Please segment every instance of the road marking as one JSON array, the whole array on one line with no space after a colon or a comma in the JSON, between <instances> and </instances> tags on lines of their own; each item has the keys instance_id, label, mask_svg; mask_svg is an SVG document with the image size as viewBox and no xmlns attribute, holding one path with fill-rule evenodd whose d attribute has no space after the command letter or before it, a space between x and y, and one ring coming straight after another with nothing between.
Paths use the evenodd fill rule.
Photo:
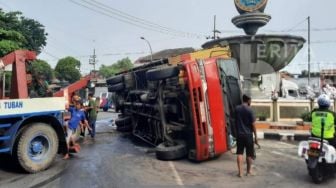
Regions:
<instances>
[{"instance_id":1,"label":"road marking","mask_svg":"<svg viewBox=\"0 0 336 188\"><path fill-rule=\"evenodd\" d=\"M280 173L276 172L272 172L272 174L278 177L283 178L283 177Z\"/></svg>"},{"instance_id":2,"label":"road marking","mask_svg":"<svg viewBox=\"0 0 336 188\"><path fill-rule=\"evenodd\" d=\"M175 166L172 161L167 162L169 163L169 165L171 168L173 172L176 182L179 186L183 186L184 188L184 186L183 182L176 169Z\"/></svg>"},{"instance_id":3,"label":"road marking","mask_svg":"<svg viewBox=\"0 0 336 188\"><path fill-rule=\"evenodd\" d=\"M285 157L296 160L301 161L303 160L300 158L289 155L276 151L271 151L271 153Z\"/></svg>"},{"instance_id":4,"label":"road marking","mask_svg":"<svg viewBox=\"0 0 336 188\"><path fill-rule=\"evenodd\" d=\"M292 147L293 148L297 148L298 146L297 145L284 142L279 142L280 144Z\"/></svg>"}]
</instances>

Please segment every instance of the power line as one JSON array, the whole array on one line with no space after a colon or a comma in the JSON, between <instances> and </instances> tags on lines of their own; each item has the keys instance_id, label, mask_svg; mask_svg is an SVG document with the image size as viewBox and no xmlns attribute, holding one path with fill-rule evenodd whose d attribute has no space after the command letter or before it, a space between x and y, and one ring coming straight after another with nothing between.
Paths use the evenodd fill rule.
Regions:
<instances>
[{"instance_id":1,"label":"power line","mask_svg":"<svg viewBox=\"0 0 336 188\"><path fill-rule=\"evenodd\" d=\"M147 25L151 27L156 27L164 30L168 32L172 32L182 34L180 35L191 36L202 37L200 35L188 32L180 31L175 29L160 25L150 21L134 16L126 13L110 6L102 3L95 0L90 0L93 2L97 5L111 13L119 16L132 21L139 22L143 24ZM83 0L82 0L88 3L90 2ZM90 4L92 4L91 2Z\"/></svg>"},{"instance_id":2,"label":"power line","mask_svg":"<svg viewBox=\"0 0 336 188\"><path fill-rule=\"evenodd\" d=\"M308 18L305 18L305 19L301 21L289 29L288 29L284 31L289 32L293 30L302 24L307 21Z\"/></svg>"},{"instance_id":3,"label":"power line","mask_svg":"<svg viewBox=\"0 0 336 188\"><path fill-rule=\"evenodd\" d=\"M88 9L100 14L102 14L109 17L117 20L121 22L126 23L133 26L152 31L157 32L164 34L182 37L186 37L186 35L179 32L181 31L176 32L178 31L177 30L173 30L169 28L158 25L148 21L142 21L140 20L144 20L139 18L135 19L136 17L132 16L127 14L127 16L120 13L121 11L118 14L114 11L107 8L106 7L107 5L102 4L98 5L89 1L82 0L82 2L84 2L87 4L80 3L73 0L68 0L71 2L80 6Z\"/></svg>"},{"instance_id":4,"label":"power line","mask_svg":"<svg viewBox=\"0 0 336 188\"><path fill-rule=\"evenodd\" d=\"M334 40L329 40L325 41L314 41L310 43L319 44L323 44L332 43L336 43L336 41Z\"/></svg>"},{"instance_id":5,"label":"power line","mask_svg":"<svg viewBox=\"0 0 336 188\"><path fill-rule=\"evenodd\" d=\"M315 28L311 29L311 31L316 32L321 32L336 31L336 27L332 27L328 28ZM288 32L287 30L262 30L265 32L277 33L277 32L281 33ZM225 33L236 33L240 30L220 30L220 32ZM307 29L294 29L289 32L306 32L309 30Z\"/></svg>"},{"instance_id":6,"label":"power line","mask_svg":"<svg viewBox=\"0 0 336 188\"><path fill-rule=\"evenodd\" d=\"M60 59L60 58L50 53L45 50L43 50L44 53L51 57L55 59Z\"/></svg>"},{"instance_id":7,"label":"power line","mask_svg":"<svg viewBox=\"0 0 336 188\"><path fill-rule=\"evenodd\" d=\"M109 14L95 9L83 4L77 2L73 0L68 0L71 2L78 5L93 11L97 13L102 14L109 17L117 20L121 22L123 22L137 27L141 27L140 28L152 31L157 32L164 34L168 34L167 33L147 27L125 20L119 18Z\"/></svg>"}]
</instances>

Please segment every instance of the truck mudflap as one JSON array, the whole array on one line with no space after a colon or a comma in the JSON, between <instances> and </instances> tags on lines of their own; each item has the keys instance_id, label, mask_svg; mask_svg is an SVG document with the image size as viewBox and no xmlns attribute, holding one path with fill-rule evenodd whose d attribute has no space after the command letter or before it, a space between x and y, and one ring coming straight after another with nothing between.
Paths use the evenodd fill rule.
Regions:
<instances>
[{"instance_id":1,"label":"truck mudflap","mask_svg":"<svg viewBox=\"0 0 336 188\"><path fill-rule=\"evenodd\" d=\"M188 87L190 94L191 108L192 112L193 126L195 138L195 148L189 151L189 158L197 161L201 161L209 159L209 139L206 114L205 99L203 90L202 85L201 74L198 65L196 61L190 61L184 63L185 68L186 70L186 74L188 82Z\"/></svg>"}]
</instances>

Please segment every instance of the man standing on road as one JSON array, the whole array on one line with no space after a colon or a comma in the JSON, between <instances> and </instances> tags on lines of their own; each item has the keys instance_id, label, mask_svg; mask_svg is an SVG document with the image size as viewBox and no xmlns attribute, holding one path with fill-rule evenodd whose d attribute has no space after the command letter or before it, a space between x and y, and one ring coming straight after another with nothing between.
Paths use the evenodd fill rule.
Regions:
<instances>
[{"instance_id":1,"label":"man standing on road","mask_svg":"<svg viewBox=\"0 0 336 188\"><path fill-rule=\"evenodd\" d=\"M91 92L88 96L89 102L87 110L88 112L88 120L89 126L90 126L92 130L90 131L89 132L92 138L96 137L95 136L95 130L97 115L97 107L96 100L93 99L93 95Z\"/></svg>"},{"instance_id":2,"label":"man standing on road","mask_svg":"<svg viewBox=\"0 0 336 188\"><path fill-rule=\"evenodd\" d=\"M253 112L251 108L250 109L251 99L248 95L243 95L243 104L237 106L235 111L236 119L237 142L237 162L238 168L239 174L238 172L238 177L242 177L243 175L243 158L244 150L246 150L246 155L247 171L246 175L253 175L251 168L253 159L255 159L254 142L258 145L258 143L255 124L255 117ZM253 133L255 136L255 140L253 140Z\"/></svg>"}]
</instances>

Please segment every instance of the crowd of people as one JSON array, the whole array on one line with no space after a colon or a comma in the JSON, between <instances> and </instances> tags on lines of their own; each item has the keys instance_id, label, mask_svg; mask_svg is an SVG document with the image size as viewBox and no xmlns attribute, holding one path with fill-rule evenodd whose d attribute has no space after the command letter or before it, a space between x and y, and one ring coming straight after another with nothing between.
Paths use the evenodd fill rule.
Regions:
<instances>
[{"instance_id":1,"label":"crowd of people","mask_svg":"<svg viewBox=\"0 0 336 188\"><path fill-rule=\"evenodd\" d=\"M93 140L95 137L95 128L98 110L97 102L94 98L91 92L88 96L88 105L84 106L83 101L79 96L75 94L72 98L71 104L69 106L68 111L70 114L70 119L66 122L65 131L67 140L68 149L65 153L63 159L70 159L70 152L79 152L80 148L79 144L76 142L80 136L85 137L86 133L86 129Z\"/></svg>"}]
</instances>

